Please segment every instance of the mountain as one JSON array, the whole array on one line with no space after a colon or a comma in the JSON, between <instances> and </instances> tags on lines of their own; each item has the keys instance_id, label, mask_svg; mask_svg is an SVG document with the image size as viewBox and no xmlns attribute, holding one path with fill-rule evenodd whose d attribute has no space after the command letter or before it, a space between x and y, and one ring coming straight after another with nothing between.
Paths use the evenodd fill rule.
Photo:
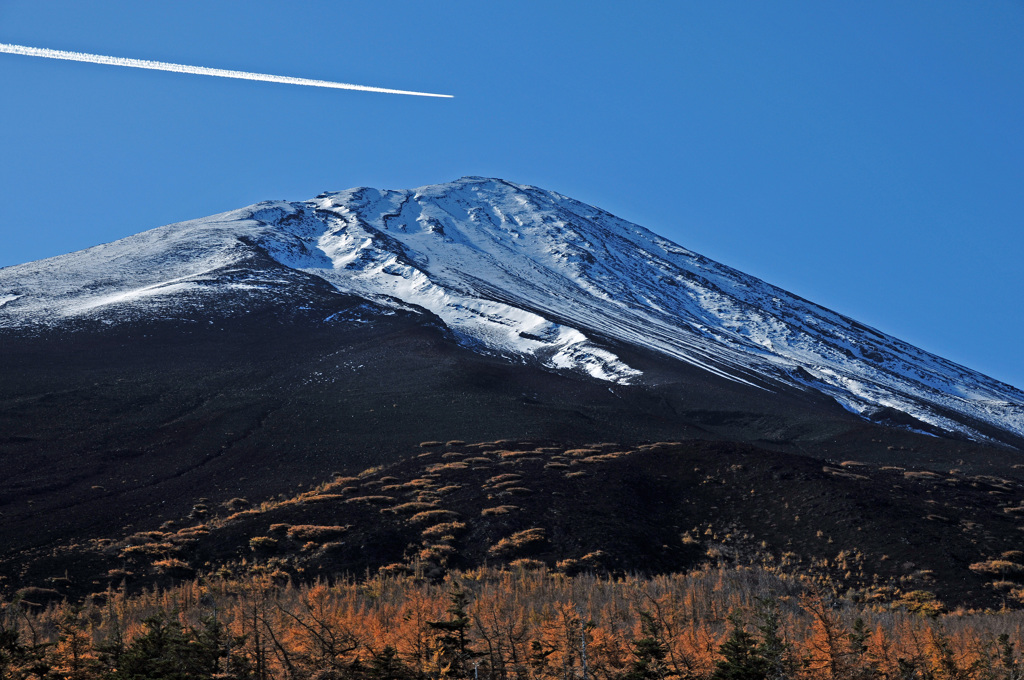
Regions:
<instances>
[{"instance_id":1,"label":"mountain","mask_svg":"<svg viewBox=\"0 0 1024 680\"><path fill-rule=\"evenodd\" d=\"M637 225L553 192L493 179L471 177L403 192L360 188L297 202L267 202L215 216L167 226L68 255L0 269L0 546L0 589L75 572L80 593L102 583L122 541L165 525L181 526L195 509L234 502L290 504L335 474L389 486L384 477L418 480L420 442L450 442L442 456L474 456L454 442L492 442L491 449L529 449L537 477L518 472L540 495L514 526L541 527L569 542L549 545L548 561L583 558L579 550L626 551L632 534L667 542L666 526L744 523L776 558L799 544L816 560L820 535L847 536L852 545L912 562L920 544L904 544L882 530L910 512L904 530L942 537L942 523L963 523L962 564L948 572L951 590L969 563L997 558L1016 537L1024 474L1024 393L678 246ZM336 525L362 523L354 533L368 546L399 525L373 523L336 498L291 521ZM197 570L267 530L245 524L215 531L190 563ZM576 450L629 453L605 476L560 477ZM602 497L616 499L603 509L615 529L576 540L562 527L586 525ZM668 561L615 553L608 562L625 569L655 563L681 568L698 557L685 550ZM500 492L478 480L450 498L467 507L485 506ZM589 501L558 505L558 520L544 514L546 490ZM486 525L462 562L470 567L496 529ZM357 554L315 567L377 568ZM783 510L808 519L783 530L774 518ZM628 477L630 490L615 490L614 480ZM410 487L407 502L426 502ZM497 457L491 467L519 464Z\"/></svg>"},{"instance_id":2,"label":"mountain","mask_svg":"<svg viewBox=\"0 0 1024 680\"><path fill-rule=\"evenodd\" d=\"M332 476L295 494L254 502L240 496L218 503L199 498L188 511L159 523L138 523L89 542L79 539L0 555L0 594L5 573L13 584L35 586L30 598L92 595L101 601L108 587L168 587L201 574L273 574L277 581L333 580L340 574L419 574L436 581L451 571L482 568L546 569L560 573L679 574L707 567L741 565L749 575L752 565L800 577L799 582L842 595L849 601L906 606L997 607L1024 603L1024 554L1019 549L1024 507L1024 487L1016 480L954 471L938 473L852 461L826 466L806 456L768 451L740 443L695 441L625 447L608 442L576 449L557 444L503 440L499 442L425 442L396 463L350 476Z\"/></svg>"},{"instance_id":3,"label":"mountain","mask_svg":"<svg viewBox=\"0 0 1024 680\"><path fill-rule=\"evenodd\" d=\"M614 391L617 386L658 384L659 377L628 362L623 353L638 349L768 394L784 389L819 392L861 417L941 435L1020 446L1024 440L1024 392L919 349L677 245L641 227L553 192L493 179L467 177L451 183L398 192L363 188L324 194L304 203L268 202L207 218L168 226L77 253L0 270L0 326L5 332L118 325L204 313L210 322L244 315L255 306L312 307L311 301L340 294L357 301L323 317L322 323L353 326L398 313L434 318L461 346L514 363L526 363L552 371L589 375Z\"/></svg>"}]
</instances>

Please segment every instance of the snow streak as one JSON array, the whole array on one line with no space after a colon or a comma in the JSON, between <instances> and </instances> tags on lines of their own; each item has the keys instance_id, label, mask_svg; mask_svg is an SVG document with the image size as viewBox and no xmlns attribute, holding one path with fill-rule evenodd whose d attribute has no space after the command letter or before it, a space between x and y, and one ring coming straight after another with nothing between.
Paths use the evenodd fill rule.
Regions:
<instances>
[{"instance_id":1,"label":"snow streak","mask_svg":"<svg viewBox=\"0 0 1024 680\"><path fill-rule=\"evenodd\" d=\"M431 97L452 98L452 95L399 90L311 79L212 68L155 61L126 58L31 47L0 43L0 52L21 55L92 63L200 75L328 88Z\"/></svg>"},{"instance_id":2,"label":"snow streak","mask_svg":"<svg viewBox=\"0 0 1024 680\"><path fill-rule=\"evenodd\" d=\"M643 348L735 382L773 389L814 390L867 419L888 423L896 410L921 422L912 429L933 433L950 432L977 442L1024 439L1024 392L953 363L688 250L641 227L559 194L494 179L468 177L450 183L397 192L362 188L324 194L304 202L267 202L203 219L171 225L69 255L0 269L0 338L12 330L62 326L83 318L117 325L206 304L210 314L241 313L235 294L264 285L267 301L291 285L290 271L324 280L341 293L369 300L373 307L429 311L470 347L510 361L581 373L614 384L642 384L663 379L644 375L613 352L614 347ZM269 255L277 264L256 264Z\"/></svg>"}]
</instances>

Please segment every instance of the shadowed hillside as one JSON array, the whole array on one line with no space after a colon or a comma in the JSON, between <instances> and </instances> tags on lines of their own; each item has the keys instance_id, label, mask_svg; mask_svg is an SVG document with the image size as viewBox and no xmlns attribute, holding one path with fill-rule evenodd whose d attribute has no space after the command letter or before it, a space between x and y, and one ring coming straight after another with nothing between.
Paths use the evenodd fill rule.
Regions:
<instances>
[{"instance_id":1,"label":"shadowed hillside","mask_svg":"<svg viewBox=\"0 0 1024 680\"><path fill-rule=\"evenodd\" d=\"M132 589L226 569L244 572L256 567L277 578L305 580L342 574L417 574L435 581L454 569L507 565L523 569L544 568L569 574L582 572L666 574L717 565L757 565L807 577L837 593L854 592L863 600L896 601L912 592L926 591L950 605L994 606L1024 599L1024 554L1018 550L1024 519L1024 492L1018 476L1002 478L952 470L943 473L850 460L824 462L740 444L700 441L627 447L608 443L580 447L506 440L480 444L425 442L417 455L352 476L342 474L300 493L267 499L237 497L221 502L194 496L190 511L161 523L141 524L97 539L8 553L0 563L9 589L32 585L75 597L125 583Z\"/></svg>"}]
</instances>

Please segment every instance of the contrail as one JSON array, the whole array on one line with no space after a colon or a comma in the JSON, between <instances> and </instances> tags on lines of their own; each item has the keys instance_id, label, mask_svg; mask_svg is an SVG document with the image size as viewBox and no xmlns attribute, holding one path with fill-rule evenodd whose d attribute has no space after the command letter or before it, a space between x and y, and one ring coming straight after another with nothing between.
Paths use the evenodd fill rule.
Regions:
<instances>
[{"instance_id":1,"label":"contrail","mask_svg":"<svg viewBox=\"0 0 1024 680\"><path fill-rule=\"evenodd\" d=\"M399 90L319 80L212 68L146 60L116 57L7 44L0 43L0 53L4 53L136 68L176 72L181 73L270 82L339 89L355 90L391 94L411 95L430 97L452 98L452 95Z\"/></svg>"}]
</instances>

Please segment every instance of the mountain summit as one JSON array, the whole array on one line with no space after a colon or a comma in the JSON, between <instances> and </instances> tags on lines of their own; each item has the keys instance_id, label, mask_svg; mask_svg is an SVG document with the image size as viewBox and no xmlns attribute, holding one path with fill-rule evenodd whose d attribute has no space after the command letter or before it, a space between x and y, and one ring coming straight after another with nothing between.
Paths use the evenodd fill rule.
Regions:
<instances>
[{"instance_id":1,"label":"mountain summit","mask_svg":"<svg viewBox=\"0 0 1024 680\"><path fill-rule=\"evenodd\" d=\"M172 318L186 310L236 318L255 306L277 303L302 309L304 297L323 295L324 287L365 303L323 317L324 323L359 324L398 312L433 315L465 347L513 362L537 365L556 372L581 373L613 386L654 384L660 379L625 360L622 350L641 349L769 394L784 388L819 392L866 419L894 422L908 428L978 441L1020 441L1024 436L1024 393L690 251L650 231L596 208L553 192L496 179L466 177L453 182L399 192L362 188L323 194L306 202L267 202L214 216L167 226L75 253L0 270L0 331L6 333L123 325L149 318Z\"/></svg>"}]
</instances>

